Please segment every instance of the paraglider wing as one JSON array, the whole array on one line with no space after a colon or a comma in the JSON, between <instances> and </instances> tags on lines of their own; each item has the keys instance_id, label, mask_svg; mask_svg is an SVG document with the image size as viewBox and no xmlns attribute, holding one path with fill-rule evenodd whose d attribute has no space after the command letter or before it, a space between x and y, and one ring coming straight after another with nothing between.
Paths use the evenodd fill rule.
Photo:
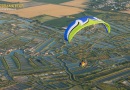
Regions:
<instances>
[{"instance_id":1,"label":"paraglider wing","mask_svg":"<svg viewBox=\"0 0 130 90\"><path fill-rule=\"evenodd\" d=\"M104 27L109 34L110 32L110 25L102 20L95 17L90 16L86 16L86 17L81 18L74 21L69 25L65 31L64 36L64 38L65 40L70 42L77 32L78 32L84 28L88 26L89 26L97 24L103 24Z\"/></svg>"}]
</instances>

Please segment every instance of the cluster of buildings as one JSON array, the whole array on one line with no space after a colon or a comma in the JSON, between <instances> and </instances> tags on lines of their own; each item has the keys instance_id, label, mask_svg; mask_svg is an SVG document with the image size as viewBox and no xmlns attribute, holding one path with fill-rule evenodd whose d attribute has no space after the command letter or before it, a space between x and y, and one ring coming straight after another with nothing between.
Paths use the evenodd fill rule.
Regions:
<instances>
[{"instance_id":1,"label":"cluster of buildings","mask_svg":"<svg viewBox=\"0 0 130 90\"><path fill-rule=\"evenodd\" d=\"M121 10L126 10L130 9L130 1L129 0L125 1L127 0L121 2L113 0L107 0L103 2L102 0L100 4L99 2L98 6L96 2L96 4L91 4L91 7L95 9L109 10L115 11L118 10L116 11Z\"/></svg>"}]
</instances>

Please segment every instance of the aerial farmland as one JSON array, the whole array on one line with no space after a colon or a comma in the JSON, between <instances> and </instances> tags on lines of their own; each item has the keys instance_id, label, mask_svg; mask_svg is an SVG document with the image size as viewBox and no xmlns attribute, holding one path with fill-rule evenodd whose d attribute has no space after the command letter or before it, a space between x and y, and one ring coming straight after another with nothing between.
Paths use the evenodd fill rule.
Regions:
<instances>
[{"instance_id":1,"label":"aerial farmland","mask_svg":"<svg viewBox=\"0 0 130 90\"><path fill-rule=\"evenodd\" d=\"M127 11L121 9L124 8L126 1L128 4L128 0L117 2L116 3L119 3L118 8L121 3L124 5L120 7L120 10L110 6L116 5L114 0L105 0L103 4L100 0L56 0L1 0L0 4L4 3L9 4L23 4L24 7L16 9L9 10L4 10L0 8L0 90L77 90L129 90L130 78L130 21L130 17L129 13L123 13ZM76 19L87 15L97 17L105 21L110 24L111 28L111 33L106 33L102 25L96 25L84 28L81 32L77 33L70 43L64 40L64 32L69 23ZM80 65L81 61L87 61L87 67L81 67ZM95 6L101 6L104 8L97 7ZM107 4L109 6L103 6Z\"/></svg>"}]
</instances>

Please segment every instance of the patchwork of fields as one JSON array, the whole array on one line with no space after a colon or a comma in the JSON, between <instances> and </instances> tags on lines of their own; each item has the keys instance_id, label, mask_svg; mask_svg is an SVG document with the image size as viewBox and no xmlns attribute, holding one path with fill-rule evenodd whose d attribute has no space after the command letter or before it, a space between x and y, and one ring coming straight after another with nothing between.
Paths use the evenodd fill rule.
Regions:
<instances>
[{"instance_id":1,"label":"patchwork of fields","mask_svg":"<svg viewBox=\"0 0 130 90\"><path fill-rule=\"evenodd\" d=\"M88 0L3 0L10 2L18 2L25 4L24 8L12 11L0 11L6 13L0 13L0 90L55 90L53 89L60 90L97 90L99 89L104 90L108 89L108 90L129 90L130 86L127 86L121 83L125 81L130 82L130 32L130 15L118 12L111 12L95 10L85 10L86 5L84 5ZM85 28L84 29L82 33L78 33L74 38L71 43L66 42L63 37L64 29L61 27L66 27L70 22L79 17L84 15L91 15L100 18L105 21L109 23L111 27L111 33L109 34L104 31L104 28L97 26ZM79 65L82 60L86 61L89 64L83 68ZM15 15L9 15L13 13ZM114 89L109 89L112 87Z\"/></svg>"},{"instance_id":2,"label":"patchwork of fields","mask_svg":"<svg viewBox=\"0 0 130 90\"><path fill-rule=\"evenodd\" d=\"M10 14L15 14L20 16L21 17L31 18L37 16L46 14L47 15L57 17L62 17L68 15L76 14L85 11L83 10L78 8L65 6L58 5L52 4L47 4L45 5L37 6L26 8L21 9L13 11L3 11Z\"/></svg>"},{"instance_id":3,"label":"patchwork of fields","mask_svg":"<svg viewBox=\"0 0 130 90\"><path fill-rule=\"evenodd\" d=\"M84 11L83 7L84 8L87 7L83 4L87 1L83 0L78 1L80 0L75 0L73 1L66 2L59 4L61 5L57 4L47 4L46 1L44 2L45 1L41 2L45 4L44 5L40 5L40 3L38 6L34 6L30 5L30 7L26 7L27 5L27 3L23 3L26 5L25 8L20 9L16 10L11 10L13 11L7 10L0 11L1 12L3 12L11 14L15 14L21 17L30 18L35 17L41 15L47 15L55 17L62 17L66 16L80 13ZM27 2L29 1L24 0L22 0L20 1L18 2ZM17 2L17 0L13 0L13 2ZM29 5L31 3L35 3L33 2L29 2ZM10 0L6 0L9 2L10 2Z\"/></svg>"}]
</instances>

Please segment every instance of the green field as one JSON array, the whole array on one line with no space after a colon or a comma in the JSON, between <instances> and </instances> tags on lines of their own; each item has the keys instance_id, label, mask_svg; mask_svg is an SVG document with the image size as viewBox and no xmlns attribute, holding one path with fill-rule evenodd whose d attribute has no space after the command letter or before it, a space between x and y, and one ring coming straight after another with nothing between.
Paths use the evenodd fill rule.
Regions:
<instances>
[{"instance_id":1,"label":"green field","mask_svg":"<svg viewBox=\"0 0 130 90\"><path fill-rule=\"evenodd\" d=\"M36 20L37 20L41 23L43 23L47 21L49 21L57 18L51 16L45 15L40 15L42 16L38 16L31 19Z\"/></svg>"}]
</instances>

